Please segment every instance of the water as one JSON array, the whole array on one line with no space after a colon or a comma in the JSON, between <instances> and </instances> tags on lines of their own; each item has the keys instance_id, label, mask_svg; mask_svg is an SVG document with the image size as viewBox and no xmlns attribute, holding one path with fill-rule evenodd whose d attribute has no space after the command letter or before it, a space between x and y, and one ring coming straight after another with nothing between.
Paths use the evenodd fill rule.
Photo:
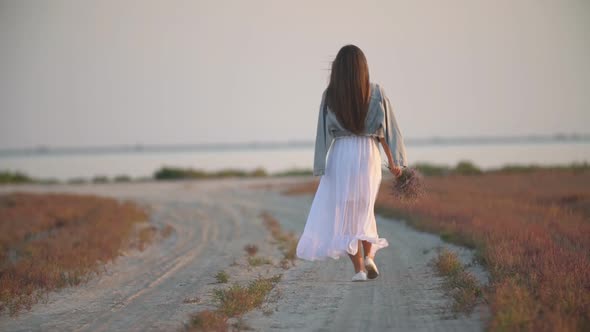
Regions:
<instances>
[{"instance_id":1,"label":"water","mask_svg":"<svg viewBox=\"0 0 590 332\"><path fill-rule=\"evenodd\" d=\"M313 145L284 148L261 148L208 150L151 152L143 151L118 153L70 154L4 155L0 156L0 170L18 170L36 178L53 178L64 180L76 177L90 178L100 174L106 176L127 175L134 177L152 176L155 171L163 166L201 169L212 171L228 168L246 170L252 170L260 166L270 172L275 172L296 168L311 169L313 162ZM590 162L590 142L546 142L544 143L481 144L453 145L425 145L407 146L407 156L410 164L417 162L426 162L449 165L454 165L461 160L468 160L485 169L499 167L508 164L533 164L546 165L569 164L573 162ZM383 161L386 160L382 152Z\"/></svg>"}]
</instances>

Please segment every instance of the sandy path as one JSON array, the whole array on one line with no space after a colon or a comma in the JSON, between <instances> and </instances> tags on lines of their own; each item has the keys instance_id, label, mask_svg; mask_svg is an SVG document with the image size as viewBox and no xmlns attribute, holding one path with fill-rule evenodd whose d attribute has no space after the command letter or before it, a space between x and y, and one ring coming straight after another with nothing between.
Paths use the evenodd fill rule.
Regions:
<instances>
[{"instance_id":1,"label":"sandy path","mask_svg":"<svg viewBox=\"0 0 590 332\"><path fill-rule=\"evenodd\" d=\"M214 276L217 271L228 268L236 258L244 255L243 246L250 243L268 243L268 232L263 228L259 215L264 209L277 218L287 230L302 231L312 196L285 197L272 190L252 190L250 184L288 182L298 179L228 180L116 184L0 187L0 191L45 191L89 193L134 200L152 207L150 222L156 225L169 224L175 228L173 235L151 245L144 252L131 251L105 267L105 272L81 287L71 287L50 294L46 304L40 303L16 317L0 316L0 331L176 331L190 314L208 307L207 299L210 290L216 287ZM322 263L298 261L296 266L286 271L273 293L275 299L263 309L245 315L245 322L256 330L384 330L456 330L473 331L482 329L487 310L482 306L469 316L452 317L448 310L449 300L441 289L441 279L435 276L428 262L436 255L435 248L444 245L437 236L414 231L399 222L377 218L380 236L389 239L390 247L383 249L375 259L383 276L374 281L363 283L349 283L352 272L351 264L346 259L326 261ZM462 260L469 262L472 254L467 250L444 244L461 252ZM203 303L183 303L186 297L200 297ZM474 267L475 271L484 280L486 275Z\"/></svg>"}]
</instances>

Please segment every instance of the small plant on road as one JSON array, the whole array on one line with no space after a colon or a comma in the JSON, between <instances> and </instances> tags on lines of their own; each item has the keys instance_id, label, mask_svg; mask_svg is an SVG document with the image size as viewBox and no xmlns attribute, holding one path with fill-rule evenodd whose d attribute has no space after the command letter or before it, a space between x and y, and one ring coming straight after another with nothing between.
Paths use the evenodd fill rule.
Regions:
<instances>
[{"instance_id":1,"label":"small plant on road","mask_svg":"<svg viewBox=\"0 0 590 332\"><path fill-rule=\"evenodd\" d=\"M280 280L281 276L279 275L269 278L259 278L252 281L246 286L235 284L226 289L215 289L213 292L213 297L219 305L219 311L229 317L239 316L248 311L260 306L263 302L267 295L272 289L276 283Z\"/></svg>"},{"instance_id":2,"label":"small plant on road","mask_svg":"<svg viewBox=\"0 0 590 332\"><path fill-rule=\"evenodd\" d=\"M244 249L249 256L254 256L257 254L258 250L258 246L254 244L249 244L245 246Z\"/></svg>"},{"instance_id":3,"label":"small plant on road","mask_svg":"<svg viewBox=\"0 0 590 332\"><path fill-rule=\"evenodd\" d=\"M243 314L256 308L261 306L267 296L274 287L281 279L281 275L277 275L269 278L258 278L252 281L247 285L241 285L235 284L228 288L224 289L214 289L212 295L217 307L215 310L205 310L192 315L188 329L190 331L227 331L229 327L228 324L228 319L234 317L238 319L235 327L239 330L247 330L241 318Z\"/></svg>"},{"instance_id":4,"label":"small plant on road","mask_svg":"<svg viewBox=\"0 0 590 332\"><path fill-rule=\"evenodd\" d=\"M229 280L229 275L224 271L222 270L218 272L215 277L217 281L217 283L227 283Z\"/></svg>"},{"instance_id":5,"label":"small plant on road","mask_svg":"<svg viewBox=\"0 0 590 332\"><path fill-rule=\"evenodd\" d=\"M453 298L453 311L458 312L470 312L482 295L482 291L477 280L472 274L468 272L460 261L455 252L449 251L445 247L434 260L434 263L438 273L445 278L445 288Z\"/></svg>"},{"instance_id":6,"label":"small plant on road","mask_svg":"<svg viewBox=\"0 0 590 332\"><path fill-rule=\"evenodd\" d=\"M248 262L250 266L258 266L266 264L272 265L272 261L270 259L263 257L250 256L249 258L248 256Z\"/></svg>"}]
</instances>

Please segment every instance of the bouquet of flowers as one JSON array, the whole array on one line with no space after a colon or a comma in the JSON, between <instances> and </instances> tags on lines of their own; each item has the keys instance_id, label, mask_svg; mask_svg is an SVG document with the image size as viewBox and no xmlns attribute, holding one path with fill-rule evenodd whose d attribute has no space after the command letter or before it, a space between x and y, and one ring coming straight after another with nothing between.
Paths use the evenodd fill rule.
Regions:
<instances>
[{"instance_id":1,"label":"bouquet of flowers","mask_svg":"<svg viewBox=\"0 0 590 332\"><path fill-rule=\"evenodd\" d=\"M401 175L393 180L392 187L392 195L397 198L401 200L408 201L415 201L423 195L423 180L422 176L416 169L407 167L403 167Z\"/></svg>"}]
</instances>

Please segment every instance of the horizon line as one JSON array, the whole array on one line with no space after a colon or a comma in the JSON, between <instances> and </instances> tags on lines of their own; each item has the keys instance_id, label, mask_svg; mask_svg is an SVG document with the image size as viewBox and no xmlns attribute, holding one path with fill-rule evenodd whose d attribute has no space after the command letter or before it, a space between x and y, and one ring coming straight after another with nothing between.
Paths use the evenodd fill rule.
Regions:
<instances>
[{"instance_id":1,"label":"horizon line","mask_svg":"<svg viewBox=\"0 0 590 332\"><path fill-rule=\"evenodd\" d=\"M217 150L231 151L231 150L291 148L314 147L315 140L300 140L292 139L285 141L255 141L215 143L210 142L200 143L184 143L150 144L137 143L131 144L94 145L84 146L58 146L38 145L34 147L10 148L0 148L0 156L23 155L64 154L87 154L98 153L143 152L202 150L206 151ZM493 135L477 136L435 136L420 138L410 138L404 139L406 146L414 146L459 145L531 143L574 142L590 142L590 133L583 134L577 133L568 134L556 133L552 134L508 135L504 136Z\"/></svg>"}]
</instances>

